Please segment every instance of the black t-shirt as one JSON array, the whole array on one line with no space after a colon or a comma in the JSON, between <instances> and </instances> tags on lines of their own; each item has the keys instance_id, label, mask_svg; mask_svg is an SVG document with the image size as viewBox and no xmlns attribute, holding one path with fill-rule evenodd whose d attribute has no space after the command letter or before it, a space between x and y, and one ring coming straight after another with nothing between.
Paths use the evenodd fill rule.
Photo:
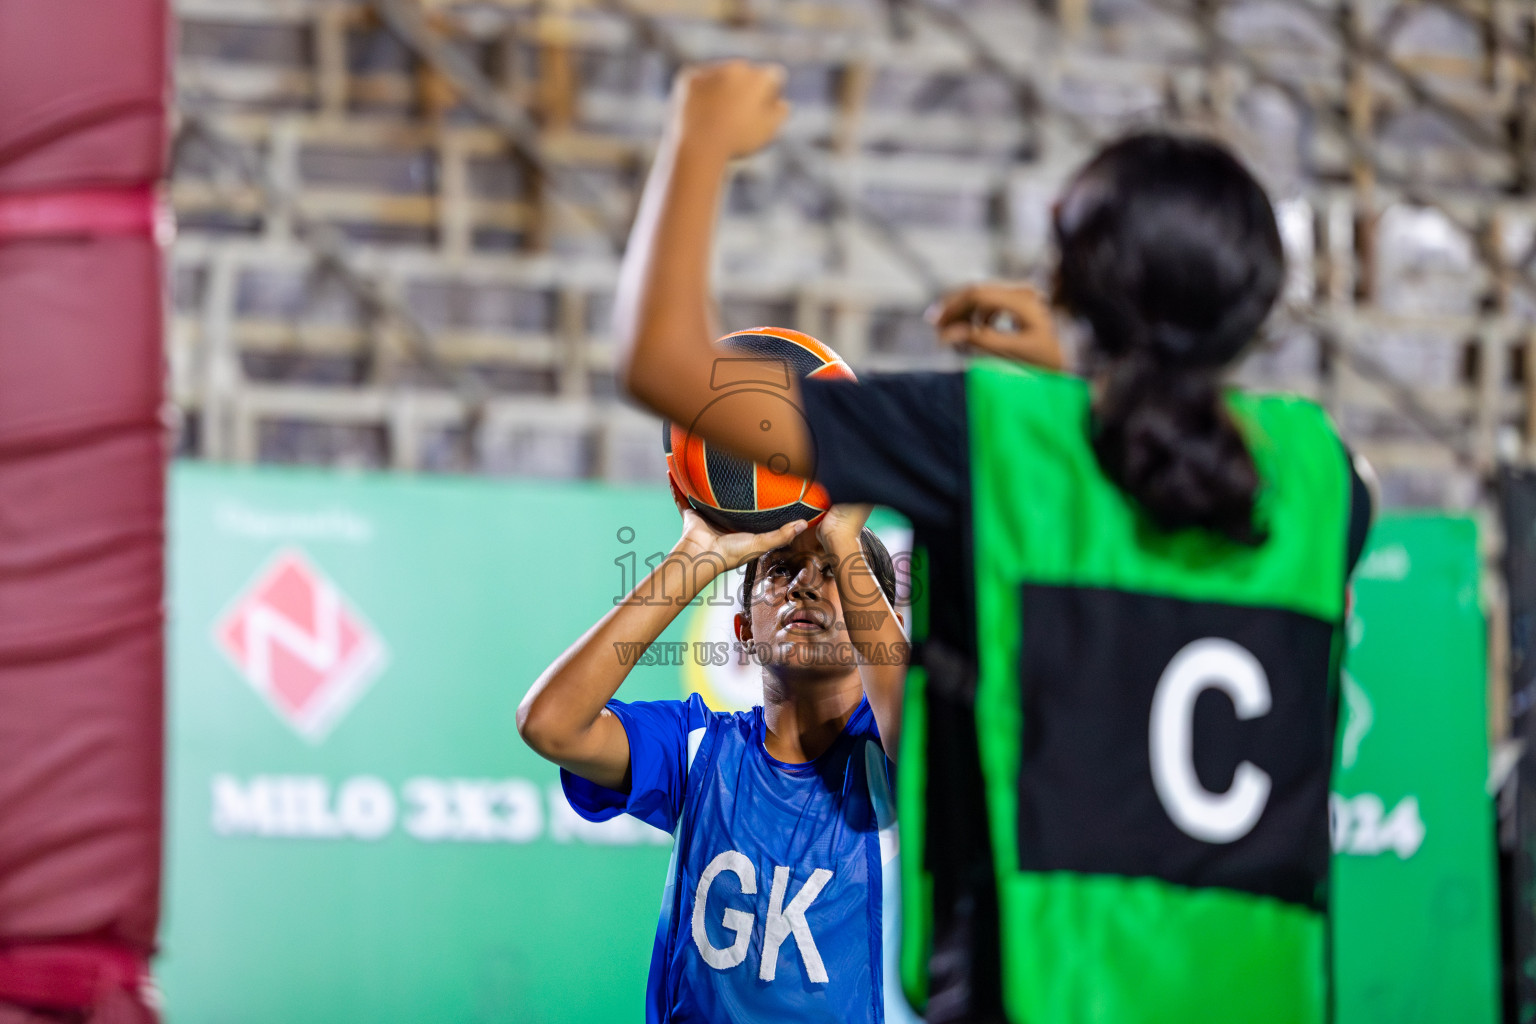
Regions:
<instances>
[{"instance_id":1,"label":"black t-shirt","mask_svg":"<svg viewBox=\"0 0 1536 1024\"><path fill-rule=\"evenodd\" d=\"M836 502L878 503L903 513L913 524L914 546L928 553L928 637L914 655L928 674L928 773L930 790L946 797L928 804L923 858L934 879L934 955L931 963L929 1021L1002 1021L995 890L974 727L976 652L968 417L964 373L877 374L854 382L810 379L802 381L804 414L815 446L815 475ZM1372 513L1370 493L1353 468L1346 569L1352 569L1364 547Z\"/></svg>"}]
</instances>

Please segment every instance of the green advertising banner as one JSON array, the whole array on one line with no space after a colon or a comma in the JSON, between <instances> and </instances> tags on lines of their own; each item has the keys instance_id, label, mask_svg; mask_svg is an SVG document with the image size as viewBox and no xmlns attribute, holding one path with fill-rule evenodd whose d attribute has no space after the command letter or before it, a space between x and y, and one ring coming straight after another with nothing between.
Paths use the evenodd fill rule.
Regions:
<instances>
[{"instance_id":1,"label":"green advertising banner","mask_svg":"<svg viewBox=\"0 0 1536 1024\"><path fill-rule=\"evenodd\" d=\"M662 493L575 486L226 469L180 464L173 475L168 883L161 977L171 1024L471 1021L573 1022L638 1020L671 838L626 816L598 827L577 818L562 798L555 768L528 751L515 732L516 703L547 663L610 607L621 586L620 558L668 550L679 518ZM677 668L639 666L622 692L629 699L679 698Z\"/></svg>"},{"instance_id":2,"label":"green advertising banner","mask_svg":"<svg viewBox=\"0 0 1536 1024\"><path fill-rule=\"evenodd\" d=\"M679 519L662 489L180 465L172 473L170 669L166 916L158 972L170 1024L307 1024L419 1022L638 1022L671 838L625 816L597 827L578 818L562 799L556 769L528 751L515 732L515 707L532 681L675 541ZM1342 707L1340 764L1334 805L1340 1024L1495 1020L1491 803L1482 795L1487 759L1475 537L1469 522L1426 518L1383 521L1361 568ZM734 594L723 588L685 612L631 674L622 699L677 699L696 689L718 710L760 702L760 671L730 648ZM907 548L905 528L888 515L873 523L895 553Z\"/></svg>"},{"instance_id":3,"label":"green advertising banner","mask_svg":"<svg viewBox=\"0 0 1536 1024\"><path fill-rule=\"evenodd\" d=\"M1434 517L1390 517L1378 522L1354 579L1355 607L1349 625L1332 815L1334 849L1334 915L1338 1024L1494 1024L1498 1019L1498 953L1493 806L1485 791L1489 762L1486 708L1486 629L1479 603L1479 559L1475 526L1470 520Z\"/></svg>"}]
</instances>

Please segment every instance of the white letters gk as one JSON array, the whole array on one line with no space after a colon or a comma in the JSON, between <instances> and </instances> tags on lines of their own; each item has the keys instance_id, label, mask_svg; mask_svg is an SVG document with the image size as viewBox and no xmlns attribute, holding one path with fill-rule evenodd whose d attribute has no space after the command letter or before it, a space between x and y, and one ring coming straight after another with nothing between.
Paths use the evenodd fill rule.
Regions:
<instances>
[{"instance_id":1,"label":"white letters gk","mask_svg":"<svg viewBox=\"0 0 1536 1024\"><path fill-rule=\"evenodd\" d=\"M833 876L832 870L817 868L792 897L788 897L791 868L776 865L773 869L770 897L765 919L763 949L758 975L761 980L773 981L776 976L780 948L787 938L793 937L808 979L814 983L827 983L829 978L806 917L807 910ZM699 877L692 914L692 937L705 963L717 970L728 970L741 964L747 955L756 918L755 912L729 907L722 912L721 923L735 938L728 947L716 947L711 943L706 930L707 905L710 889L720 874L728 872L736 874L743 896L756 896L758 892L757 873L751 861L739 851L726 850L710 861Z\"/></svg>"}]
</instances>

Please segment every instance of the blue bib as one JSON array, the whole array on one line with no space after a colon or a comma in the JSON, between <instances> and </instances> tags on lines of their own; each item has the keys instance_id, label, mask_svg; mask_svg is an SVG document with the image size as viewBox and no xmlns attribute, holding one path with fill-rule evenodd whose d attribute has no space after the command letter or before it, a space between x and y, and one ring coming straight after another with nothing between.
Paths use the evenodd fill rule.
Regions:
<instances>
[{"instance_id":1,"label":"blue bib","mask_svg":"<svg viewBox=\"0 0 1536 1024\"><path fill-rule=\"evenodd\" d=\"M862 703L829 749L809 764L786 765L767 754L762 708L742 713L714 713L695 695L685 702L609 702L630 736L632 787L626 796L562 772L568 799L579 814L600 821L625 811L675 835L648 983L647 1023L724 1021L873 1022L914 1020L899 992L895 969L897 866L889 767L868 702Z\"/></svg>"}]
</instances>

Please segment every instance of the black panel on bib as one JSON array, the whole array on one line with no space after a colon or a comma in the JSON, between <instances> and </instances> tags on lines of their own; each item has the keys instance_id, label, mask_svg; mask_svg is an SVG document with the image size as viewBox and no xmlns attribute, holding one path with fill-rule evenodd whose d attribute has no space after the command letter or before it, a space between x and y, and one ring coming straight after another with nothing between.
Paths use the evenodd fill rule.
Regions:
<instances>
[{"instance_id":1,"label":"black panel on bib","mask_svg":"<svg viewBox=\"0 0 1536 1024\"><path fill-rule=\"evenodd\" d=\"M1296 612L1196 602L1102 589L1025 585L1022 589L1021 697L1024 723L1019 780L1018 847L1021 870L1152 876L1190 887L1214 886L1266 895L1313 907L1323 906L1329 859L1327 810L1335 708L1330 673L1333 625ZM1229 694L1203 679L1184 708L1190 731L1188 758L1200 789L1214 799L1230 790L1239 764L1248 761L1270 778L1270 792L1252 829L1230 842L1196 838L1177 824L1154 784L1149 736L1155 694L1172 661L1193 642L1210 639L1229 641L1256 658L1268 687L1269 710L1242 721Z\"/></svg>"}]
</instances>

